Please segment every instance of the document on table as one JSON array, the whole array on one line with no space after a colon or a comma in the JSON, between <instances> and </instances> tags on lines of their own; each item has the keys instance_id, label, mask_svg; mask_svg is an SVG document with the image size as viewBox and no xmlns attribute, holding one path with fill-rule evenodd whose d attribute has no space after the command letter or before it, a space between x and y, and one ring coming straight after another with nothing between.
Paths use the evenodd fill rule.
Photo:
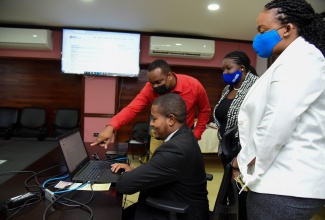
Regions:
<instances>
[{"instance_id":1,"label":"document on table","mask_svg":"<svg viewBox=\"0 0 325 220\"><path fill-rule=\"evenodd\" d=\"M88 184L83 187L82 187L76 190L83 190L92 191L90 190L97 191L108 191L110 187L111 184L109 183L106 183L102 184L91 184L93 185ZM68 189L72 190L78 188L83 183L75 183L63 181L60 181L55 187L55 188L64 189Z\"/></svg>"}]
</instances>

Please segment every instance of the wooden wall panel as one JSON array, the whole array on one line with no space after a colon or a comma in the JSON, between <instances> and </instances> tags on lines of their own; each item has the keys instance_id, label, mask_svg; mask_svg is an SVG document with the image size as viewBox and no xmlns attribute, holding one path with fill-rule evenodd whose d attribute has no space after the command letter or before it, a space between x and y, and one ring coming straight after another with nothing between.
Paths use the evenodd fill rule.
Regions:
<instances>
[{"instance_id":1,"label":"wooden wall panel","mask_svg":"<svg viewBox=\"0 0 325 220\"><path fill-rule=\"evenodd\" d=\"M56 109L59 107L80 108L82 113L84 102L82 76L62 74L60 70L60 61L54 60L8 59L0 59L0 106L10 106L22 108L26 106L39 107L44 107L47 111L47 120L49 125L53 123ZM196 78L201 82L207 91L212 110L220 97L221 92L225 85L222 79L221 69L215 68L172 66L172 70L177 73L187 74ZM118 86L116 104L116 112L125 107L140 91L147 81L147 65L141 65L141 70L139 78L118 78ZM129 138L133 124L138 121L147 121L149 116L150 106L141 113L131 123L121 128L117 134L116 142L126 142ZM211 114L211 121L213 120Z\"/></svg>"},{"instance_id":2,"label":"wooden wall panel","mask_svg":"<svg viewBox=\"0 0 325 220\"><path fill-rule=\"evenodd\" d=\"M147 71L141 68L140 72L139 77L135 78L129 78L125 77L121 78L118 78L118 87L116 103L116 112L118 112L130 103L136 96L141 90L147 81L148 81L147 76ZM142 114L138 114L136 118L133 121L126 125L121 128L120 129L117 133L116 138L116 142L126 142L129 140L132 128L135 123L139 121L144 122L142 121L147 121L149 117L150 106L148 106L143 112Z\"/></svg>"},{"instance_id":3,"label":"wooden wall panel","mask_svg":"<svg viewBox=\"0 0 325 220\"><path fill-rule=\"evenodd\" d=\"M41 107L46 109L50 136L52 131L51 125L54 121L56 109L60 107L67 108L79 108L83 113L83 91L82 76L62 74L60 70L61 63L57 60L20 59L13 59L9 58L0 60L0 106L6 106L23 108L24 107Z\"/></svg>"}]
</instances>

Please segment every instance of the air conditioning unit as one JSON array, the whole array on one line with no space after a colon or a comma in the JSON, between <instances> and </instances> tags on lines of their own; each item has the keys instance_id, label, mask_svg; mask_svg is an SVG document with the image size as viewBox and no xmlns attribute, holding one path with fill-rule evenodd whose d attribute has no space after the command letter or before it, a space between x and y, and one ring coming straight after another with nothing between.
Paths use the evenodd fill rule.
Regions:
<instances>
[{"instance_id":1,"label":"air conditioning unit","mask_svg":"<svg viewBox=\"0 0 325 220\"><path fill-rule=\"evenodd\" d=\"M211 59L214 55L215 51L215 41L213 40L194 39L188 38L163 37L156 36L150 36L150 43L149 56L167 56L187 58Z\"/></svg>"},{"instance_id":2,"label":"air conditioning unit","mask_svg":"<svg viewBox=\"0 0 325 220\"><path fill-rule=\"evenodd\" d=\"M10 28L0 27L0 48L13 49L17 49L40 50L52 50L52 33L50 30L38 29L32 29L14 28Z\"/></svg>"}]
</instances>

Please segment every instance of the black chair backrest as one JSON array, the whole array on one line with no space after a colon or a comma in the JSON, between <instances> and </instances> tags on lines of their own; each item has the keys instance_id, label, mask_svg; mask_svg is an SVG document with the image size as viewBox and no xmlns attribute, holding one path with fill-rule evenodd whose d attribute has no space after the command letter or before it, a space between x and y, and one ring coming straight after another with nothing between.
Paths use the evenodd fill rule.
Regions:
<instances>
[{"instance_id":1,"label":"black chair backrest","mask_svg":"<svg viewBox=\"0 0 325 220\"><path fill-rule=\"evenodd\" d=\"M22 109L21 115L19 123L21 126L29 128L38 128L43 127L46 123L46 110L42 108L41 108L26 107Z\"/></svg>"},{"instance_id":2,"label":"black chair backrest","mask_svg":"<svg viewBox=\"0 0 325 220\"><path fill-rule=\"evenodd\" d=\"M240 146L238 134L238 127L237 125L232 127L224 133L224 134L221 141L221 147L222 151L225 155L229 157L233 157L237 156L240 150ZM236 136L237 134L237 138Z\"/></svg>"},{"instance_id":3,"label":"black chair backrest","mask_svg":"<svg viewBox=\"0 0 325 220\"><path fill-rule=\"evenodd\" d=\"M0 127L2 128L6 128L13 125L17 123L19 118L19 110L18 108L10 107L0 107Z\"/></svg>"},{"instance_id":4,"label":"black chair backrest","mask_svg":"<svg viewBox=\"0 0 325 220\"><path fill-rule=\"evenodd\" d=\"M69 108L58 108L56 114L54 124L59 127L64 128L71 129L79 127L80 119L80 114L79 109Z\"/></svg>"},{"instance_id":5,"label":"black chair backrest","mask_svg":"<svg viewBox=\"0 0 325 220\"><path fill-rule=\"evenodd\" d=\"M149 129L149 127L148 122L137 122L133 127L131 132L131 136L130 139L133 139L145 144L147 144L149 140L150 137L148 129Z\"/></svg>"}]
</instances>

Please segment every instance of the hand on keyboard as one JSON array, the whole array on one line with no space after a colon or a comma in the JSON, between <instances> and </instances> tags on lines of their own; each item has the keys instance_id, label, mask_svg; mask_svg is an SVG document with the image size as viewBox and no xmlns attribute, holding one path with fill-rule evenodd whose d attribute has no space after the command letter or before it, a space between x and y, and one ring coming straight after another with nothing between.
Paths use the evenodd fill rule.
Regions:
<instances>
[{"instance_id":1,"label":"hand on keyboard","mask_svg":"<svg viewBox=\"0 0 325 220\"><path fill-rule=\"evenodd\" d=\"M133 170L134 168L129 166L128 164L122 163L115 163L111 165L111 171L115 173L120 172L127 172Z\"/></svg>"}]
</instances>

